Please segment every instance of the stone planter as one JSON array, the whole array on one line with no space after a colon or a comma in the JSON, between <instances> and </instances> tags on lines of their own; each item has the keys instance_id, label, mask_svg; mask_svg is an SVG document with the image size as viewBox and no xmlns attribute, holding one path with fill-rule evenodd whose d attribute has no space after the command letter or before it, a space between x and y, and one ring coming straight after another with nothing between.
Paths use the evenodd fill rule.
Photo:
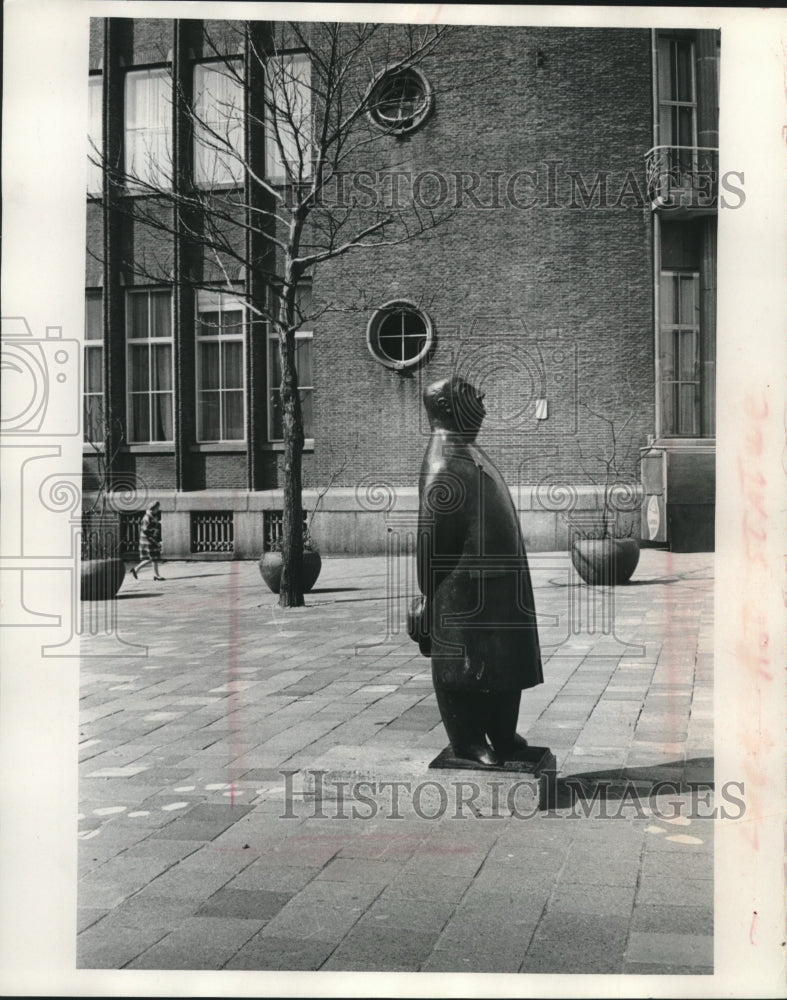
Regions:
<instances>
[{"instance_id":1,"label":"stone planter","mask_svg":"<svg viewBox=\"0 0 787 1000\"><path fill-rule=\"evenodd\" d=\"M636 539L607 537L602 539L579 539L574 542L571 551L572 563L584 582L591 585L616 585L628 582L633 574L639 561L640 551L639 543Z\"/></svg>"},{"instance_id":2,"label":"stone planter","mask_svg":"<svg viewBox=\"0 0 787 1000\"><path fill-rule=\"evenodd\" d=\"M83 559L81 565L80 596L81 601L96 600L111 600L117 595L125 576L126 568L124 560L120 558L97 558L93 559Z\"/></svg>"},{"instance_id":3,"label":"stone planter","mask_svg":"<svg viewBox=\"0 0 787 1000\"><path fill-rule=\"evenodd\" d=\"M278 594L280 590L282 567L282 551L271 551L263 554L258 564L262 577L273 593ZM319 551L312 549L305 549L303 553L303 591L308 592L313 588L319 576L321 569L321 557Z\"/></svg>"}]
</instances>

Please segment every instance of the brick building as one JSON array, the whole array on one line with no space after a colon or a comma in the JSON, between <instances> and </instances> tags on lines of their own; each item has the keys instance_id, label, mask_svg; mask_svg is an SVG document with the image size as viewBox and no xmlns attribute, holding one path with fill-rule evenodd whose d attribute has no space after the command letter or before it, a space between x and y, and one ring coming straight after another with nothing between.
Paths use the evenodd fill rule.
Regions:
<instances>
[{"instance_id":1,"label":"brick building","mask_svg":"<svg viewBox=\"0 0 787 1000\"><path fill-rule=\"evenodd\" d=\"M311 529L324 553L382 552L400 514L405 525L417 506L417 477L427 434L420 397L425 384L456 371L484 386L489 413L479 440L495 458L513 490L529 546L544 550L567 547L570 520L597 506L601 487L593 481L610 446L610 418L619 442L622 486L634 492L618 515L647 540L681 549L712 549L715 477L715 306L719 37L717 32L535 27L458 27L414 69L385 83L385 53L370 51L375 78L392 88L381 135L360 152L342 182L353 197L395 183L407 202L448 215L442 226L408 243L344 255L318 265L301 295L331 307L298 334L300 378L305 417L304 508L316 511ZM182 100L200 103L207 119L233 104L205 97L223 59L243 67L250 42L228 22L111 18L91 21L90 138L107 163L88 165L85 374L85 489L93 490L97 412L117 436L116 476L136 481L140 508L146 495L161 500L164 554L257 557L275 533L281 502L281 429L275 340L244 303L257 294L251 269L220 270L172 224L157 229L134 220L128 204L144 205L147 218L169 211L166 197L109 184L111 164L132 165L154 188L157 155L170 163L175 192L218 178L247 211L254 209L240 173L201 150L188 128ZM244 111L236 123L248 156L275 186L283 183L254 111L255 81L247 77ZM307 82L312 67L295 49L292 64ZM121 515L130 546L136 521L133 506Z\"/></svg>"}]
</instances>

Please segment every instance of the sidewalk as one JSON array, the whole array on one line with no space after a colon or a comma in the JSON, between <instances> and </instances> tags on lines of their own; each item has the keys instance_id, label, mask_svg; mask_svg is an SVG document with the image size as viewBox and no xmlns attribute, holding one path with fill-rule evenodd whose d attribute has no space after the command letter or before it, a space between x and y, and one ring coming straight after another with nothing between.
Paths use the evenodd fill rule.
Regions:
<instances>
[{"instance_id":1,"label":"sidewalk","mask_svg":"<svg viewBox=\"0 0 787 1000\"><path fill-rule=\"evenodd\" d=\"M580 585L566 553L535 553L531 561L545 665L545 684L523 694L519 732L556 754L558 799L545 811L517 775L427 770L446 742L434 698L429 666L402 628L405 597L388 602L386 593L411 593L410 563L379 558L327 559L305 609L281 610L252 562L164 563L164 584L128 575L117 600L117 633L125 651L148 656L84 656L81 673L78 966L82 968L710 974L713 962L712 794L691 795L688 785L712 786L712 555L644 550L632 584L609 592ZM82 644L86 654L106 647L88 638ZM607 802L591 800L606 788Z\"/></svg>"}]
</instances>

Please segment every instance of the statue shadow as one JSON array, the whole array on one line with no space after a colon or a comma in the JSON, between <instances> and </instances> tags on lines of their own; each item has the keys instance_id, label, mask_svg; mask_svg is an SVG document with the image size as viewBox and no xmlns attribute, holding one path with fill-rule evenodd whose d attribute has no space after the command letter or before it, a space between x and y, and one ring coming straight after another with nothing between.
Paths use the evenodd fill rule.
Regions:
<instances>
[{"instance_id":1,"label":"statue shadow","mask_svg":"<svg viewBox=\"0 0 787 1000\"><path fill-rule=\"evenodd\" d=\"M685 775L693 770L709 771L713 775L714 757L697 757L685 761L675 760L659 764L627 767L576 773L564 777L556 776L551 792L550 803L552 808L570 808L579 800L590 802L594 799L612 801L647 802L655 795L688 793L699 789L714 790L714 778L687 781Z\"/></svg>"}]
</instances>

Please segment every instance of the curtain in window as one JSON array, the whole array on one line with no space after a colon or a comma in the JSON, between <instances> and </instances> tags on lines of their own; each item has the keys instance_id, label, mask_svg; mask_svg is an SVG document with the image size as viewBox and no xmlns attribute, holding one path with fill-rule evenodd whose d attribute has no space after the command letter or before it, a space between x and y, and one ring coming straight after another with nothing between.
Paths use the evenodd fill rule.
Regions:
<instances>
[{"instance_id":1,"label":"curtain in window","mask_svg":"<svg viewBox=\"0 0 787 1000\"><path fill-rule=\"evenodd\" d=\"M269 176L294 182L311 177L311 63L307 55L291 55L270 59L267 68L267 117L266 168Z\"/></svg>"},{"instance_id":2,"label":"curtain in window","mask_svg":"<svg viewBox=\"0 0 787 1000\"><path fill-rule=\"evenodd\" d=\"M243 179L243 88L234 75L241 71L238 62L229 67L222 63L196 65L194 71L194 161L195 183L202 185L240 183Z\"/></svg>"},{"instance_id":3,"label":"curtain in window","mask_svg":"<svg viewBox=\"0 0 787 1000\"><path fill-rule=\"evenodd\" d=\"M125 112L125 170L131 180L137 179L143 183L166 189L171 186L170 180L172 171L171 146L172 112L171 83L168 71L162 70L129 72L126 77Z\"/></svg>"}]
</instances>

